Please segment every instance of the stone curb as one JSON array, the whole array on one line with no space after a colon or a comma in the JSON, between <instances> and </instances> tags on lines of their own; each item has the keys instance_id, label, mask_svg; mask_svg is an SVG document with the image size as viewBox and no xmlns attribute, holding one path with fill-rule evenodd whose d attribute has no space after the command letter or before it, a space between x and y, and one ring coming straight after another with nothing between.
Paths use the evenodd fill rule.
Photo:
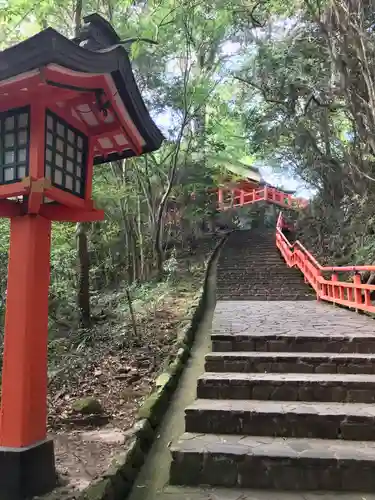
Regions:
<instances>
[{"instance_id":1,"label":"stone curb","mask_svg":"<svg viewBox=\"0 0 375 500\"><path fill-rule=\"evenodd\" d=\"M125 500L131 490L135 479L143 464L154 439L157 427L161 422L163 416L168 408L171 397L178 384L180 377L189 358L198 328L206 312L209 293L209 278L217 260L221 248L226 241L229 235L226 235L219 241L210 257L206 268L203 286L197 294L190 309L191 315L190 321L182 328L178 334L177 346L179 347L176 356L169 363L165 370L155 381L155 390L145 401L139 410L136 422L130 432L131 438L127 445L127 449L113 460L112 465L101 477L78 495L77 500Z\"/></svg>"}]
</instances>

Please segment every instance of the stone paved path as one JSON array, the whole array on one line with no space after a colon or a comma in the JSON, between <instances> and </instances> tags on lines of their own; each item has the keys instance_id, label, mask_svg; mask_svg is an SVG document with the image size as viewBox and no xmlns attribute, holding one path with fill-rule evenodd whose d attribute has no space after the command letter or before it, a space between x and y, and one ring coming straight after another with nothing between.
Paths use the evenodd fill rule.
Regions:
<instances>
[{"instance_id":1,"label":"stone paved path","mask_svg":"<svg viewBox=\"0 0 375 500\"><path fill-rule=\"evenodd\" d=\"M212 333L209 339L209 314L197 338L192 357L152 450L135 486L130 500L375 500L375 322L368 317L321 303L316 302L297 271L287 269L274 245L274 234L261 231L239 232L233 234L223 249L218 266L217 290L219 299L213 317ZM215 277L211 275L211 287L213 291Z\"/></svg>"},{"instance_id":2,"label":"stone paved path","mask_svg":"<svg viewBox=\"0 0 375 500\"><path fill-rule=\"evenodd\" d=\"M153 497L156 500L375 500L375 494L332 493L305 493L283 492L269 492L249 490L229 489L215 489L167 487L163 492Z\"/></svg>"},{"instance_id":3,"label":"stone paved path","mask_svg":"<svg viewBox=\"0 0 375 500\"><path fill-rule=\"evenodd\" d=\"M206 372L198 378L196 401L186 408L185 432L172 447L171 479L173 484L209 485L232 487L227 492L190 490L186 499L283 499L282 490L299 490L284 497L293 500L344 498L355 500L375 498L375 322L371 318L315 301L218 301L214 314L211 338L214 352L206 356ZM338 490L336 494L300 493L315 490ZM171 500L178 499L178 494L168 489L163 492ZM280 491L263 491L256 493L256 488ZM360 490L372 493L345 493Z\"/></svg>"},{"instance_id":4,"label":"stone paved path","mask_svg":"<svg viewBox=\"0 0 375 500\"><path fill-rule=\"evenodd\" d=\"M254 301L279 300L315 300L315 295L305 284L302 274L296 269L288 268L275 245L275 230L264 231L264 228L256 231L234 231L222 249L218 266L217 294L218 300L250 300Z\"/></svg>"},{"instance_id":5,"label":"stone paved path","mask_svg":"<svg viewBox=\"0 0 375 500\"><path fill-rule=\"evenodd\" d=\"M190 404L194 406L196 379L204 372L204 356L209 350L210 343L209 332L209 319L199 334L192 358L169 411L161 428L159 437L135 486L130 500L375 500L375 493L336 493L261 491L238 488L225 489L219 488L185 487L168 485L170 458L168 443L178 438L184 429L184 408ZM239 302L217 302L213 320L213 334L271 332L273 325L280 334L293 335L300 331L298 325L303 323L302 315L307 318L302 334L314 334L322 335L322 328L330 327L328 336L333 334L332 328L338 327L343 335L353 338L358 334L371 337L375 328L375 322L367 317L314 302L293 303L289 302ZM299 413L294 402L263 401L273 416L283 406L286 414ZM347 403L343 409L339 404L330 404L321 410L324 416L347 415ZM351 409L358 416L363 417L367 416L374 417L375 407L358 404ZM306 414L313 413L315 404L306 402L301 408ZM222 402L221 409L225 410L227 403L236 408L242 401ZM283 327L281 310L288 313L287 328ZM363 443L358 443L359 453L364 454L368 452L361 448ZM363 354L349 354L340 356L349 356L353 359ZM257 401L248 401L249 406L258 405ZM216 400L206 400L212 402Z\"/></svg>"},{"instance_id":6,"label":"stone paved path","mask_svg":"<svg viewBox=\"0 0 375 500\"><path fill-rule=\"evenodd\" d=\"M219 301L216 306L213 321L212 334L229 334L234 335L251 333L252 336L273 335L290 335L307 336L312 335L327 338L341 336L347 336L352 339L359 336L375 339L375 324L374 320L366 316L327 304L314 301L305 301L301 302L287 301L260 302L250 301Z\"/></svg>"}]
</instances>

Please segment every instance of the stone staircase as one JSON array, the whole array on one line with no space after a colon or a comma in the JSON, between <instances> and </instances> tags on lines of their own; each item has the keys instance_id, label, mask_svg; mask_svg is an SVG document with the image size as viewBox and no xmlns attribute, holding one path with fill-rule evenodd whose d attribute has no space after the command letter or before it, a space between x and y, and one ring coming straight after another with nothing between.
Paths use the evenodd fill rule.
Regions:
<instances>
[{"instance_id":1,"label":"stone staircase","mask_svg":"<svg viewBox=\"0 0 375 500\"><path fill-rule=\"evenodd\" d=\"M224 300L217 303L213 323L212 342L213 352L206 355L205 372L198 380L196 401L186 409L185 425L186 433L171 447L172 459L169 481L175 485L205 485L238 488L305 491L312 490L375 492L375 322L368 317L308 300L310 296L298 279L278 262L276 252L272 259L277 269L266 274L272 249L268 243L269 235L245 233L233 235L223 252L218 271L219 295ZM233 301L229 301L231 281L237 285ZM283 275L288 284L282 294L278 288ZM249 248L248 241L254 241L255 248L261 249L262 256ZM247 264L247 256L251 255L258 264ZM252 302L252 290L260 291ZM234 274L230 254L237 266ZM249 266L258 274L252 276ZM238 266L239 261L243 267L242 272ZM295 296L291 284L296 286Z\"/></svg>"},{"instance_id":2,"label":"stone staircase","mask_svg":"<svg viewBox=\"0 0 375 500\"><path fill-rule=\"evenodd\" d=\"M218 267L217 288L217 300L280 300L280 296L284 300L305 300L309 298L314 299L314 296L304 282L303 278L298 270L287 268L275 244L275 230L253 230L235 231L230 236L222 251Z\"/></svg>"}]
</instances>

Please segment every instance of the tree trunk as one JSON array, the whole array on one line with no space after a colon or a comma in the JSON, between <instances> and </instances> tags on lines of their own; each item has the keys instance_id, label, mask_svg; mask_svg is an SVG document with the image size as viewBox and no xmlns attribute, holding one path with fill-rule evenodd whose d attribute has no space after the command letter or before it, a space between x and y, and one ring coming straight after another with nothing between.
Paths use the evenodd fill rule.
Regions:
<instances>
[{"instance_id":1,"label":"tree trunk","mask_svg":"<svg viewBox=\"0 0 375 500\"><path fill-rule=\"evenodd\" d=\"M90 262L88 248L87 227L85 223L79 222L76 227L76 233L78 256L79 273L78 280L78 292L77 299L80 316L80 326L83 328L91 328L90 298L89 279Z\"/></svg>"},{"instance_id":2,"label":"tree trunk","mask_svg":"<svg viewBox=\"0 0 375 500\"><path fill-rule=\"evenodd\" d=\"M176 177L178 157L181 147L181 143L183 135L187 122L187 114L185 114L181 127L175 150L173 156L166 189L162 196L158 207L156 219L155 239L154 248L156 259L157 273L158 279L162 279L163 273L164 254L163 247L163 218L168 200L170 194Z\"/></svg>"},{"instance_id":3,"label":"tree trunk","mask_svg":"<svg viewBox=\"0 0 375 500\"><path fill-rule=\"evenodd\" d=\"M89 278L90 262L89 258L87 232L87 225L81 222L78 222L76 228L76 233L78 256L79 271L77 301L79 310L81 327L86 328L90 328L91 324L90 303ZM75 5L74 22L74 27L75 35L77 38L80 29L83 5L83 0L77 0Z\"/></svg>"},{"instance_id":4,"label":"tree trunk","mask_svg":"<svg viewBox=\"0 0 375 500\"><path fill-rule=\"evenodd\" d=\"M82 12L83 6L83 0L77 0L76 2L74 16L74 25L75 37L78 37L81 25Z\"/></svg>"},{"instance_id":5,"label":"tree trunk","mask_svg":"<svg viewBox=\"0 0 375 500\"><path fill-rule=\"evenodd\" d=\"M163 275L164 251L163 250L163 223L162 219L164 212L165 206L171 189L167 188L167 190L164 194L160 203L158 210L156 230L155 239L155 243L154 247L156 259L156 264L158 279L161 279Z\"/></svg>"}]
</instances>

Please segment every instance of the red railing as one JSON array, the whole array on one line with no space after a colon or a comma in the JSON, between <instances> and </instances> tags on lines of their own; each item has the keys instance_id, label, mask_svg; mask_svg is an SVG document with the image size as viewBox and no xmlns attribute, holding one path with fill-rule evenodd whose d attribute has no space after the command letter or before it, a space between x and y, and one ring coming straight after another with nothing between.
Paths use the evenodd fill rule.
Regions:
<instances>
[{"instance_id":1,"label":"red railing","mask_svg":"<svg viewBox=\"0 0 375 500\"><path fill-rule=\"evenodd\" d=\"M218 188L218 197L219 209L224 210L240 207L262 201L266 201L280 206L284 208L298 209L303 208L308 204L307 200L290 195L273 187L267 186L249 191L233 188L234 189L222 188Z\"/></svg>"},{"instance_id":2,"label":"red railing","mask_svg":"<svg viewBox=\"0 0 375 500\"><path fill-rule=\"evenodd\" d=\"M309 283L316 293L317 299L339 304L346 307L369 312L375 313L375 306L371 297L371 292L375 292L375 285L369 285L361 283L360 271L375 271L375 266L371 265L367 266L321 266L309 251L297 240L294 244L290 243L282 231L283 225L283 217L281 212L279 216L276 229L276 245L280 251L284 259L289 267L297 267L303 274L306 282ZM349 282L339 281L338 273L344 272L354 272L353 282ZM324 273L332 273L330 279L325 278Z\"/></svg>"}]
</instances>

